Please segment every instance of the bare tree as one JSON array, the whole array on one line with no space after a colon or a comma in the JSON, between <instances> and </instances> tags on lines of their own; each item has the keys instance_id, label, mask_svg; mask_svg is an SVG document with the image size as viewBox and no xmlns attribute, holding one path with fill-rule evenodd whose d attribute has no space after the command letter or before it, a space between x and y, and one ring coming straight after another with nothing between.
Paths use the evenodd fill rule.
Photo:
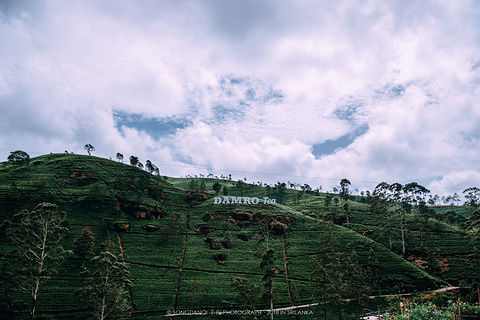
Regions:
<instances>
[{"instance_id":1,"label":"bare tree","mask_svg":"<svg viewBox=\"0 0 480 320\"><path fill-rule=\"evenodd\" d=\"M7 231L9 236L21 251L22 268L19 268L18 273L15 280L20 290L30 295L31 299L31 304L30 319L34 317L37 298L40 286L49 279L52 273L64 257L65 252L61 246L60 243L68 232L67 228L63 227L63 223L66 217L66 212L57 212L57 205L49 203L41 203L34 208L31 212L24 210L16 214L13 221L9 225Z\"/></svg>"},{"instance_id":2,"label":"bare tree","mask_svg":"<svg viewBox=\"0 0 480 320\"><path fill-rule=\"evenodd\" d=\"M93 273L88 279L88 285L84 291L88 296L88 303L94 310L95 317L100 320L109 319L122 319L126 314L129 308L128 295L128 290L132 284L129 278L129 273L126 266L118 260L118 258L108 250L102 252L99 256L94 257L91 261L94 267Z\"/></svg>"}]
</instances>

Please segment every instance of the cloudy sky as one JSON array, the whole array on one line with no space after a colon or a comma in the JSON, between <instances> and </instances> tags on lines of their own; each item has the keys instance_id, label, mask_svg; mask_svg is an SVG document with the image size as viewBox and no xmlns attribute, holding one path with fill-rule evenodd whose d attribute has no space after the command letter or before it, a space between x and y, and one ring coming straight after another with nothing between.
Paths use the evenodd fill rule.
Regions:
<instances>
[{"instance_id":1,"label":"cloudy sky","mask_svg":"<svg viewBox=\"0 0 480 320\"><path fill-rule=\"evenodd\" d=\"M96 148L94 155L115 159L116 152L138 156L143 163L148 159L158 165L162 174L177 176L213 173L218 175L231 173L234 179L247 177L248 181L307 183L329 189L347 177L354 188L371 190L380 182L419 182L439 194L451 194L472 186L480 186L480 2L467 0L449 1L393 1L205 0L201 1L147 0L51 1L1 0L0 8L0 160L5 161L10 151L21 149L33 156L54 152L85 153L83 146L88 142Z\"/></svg>"}]
</instances>

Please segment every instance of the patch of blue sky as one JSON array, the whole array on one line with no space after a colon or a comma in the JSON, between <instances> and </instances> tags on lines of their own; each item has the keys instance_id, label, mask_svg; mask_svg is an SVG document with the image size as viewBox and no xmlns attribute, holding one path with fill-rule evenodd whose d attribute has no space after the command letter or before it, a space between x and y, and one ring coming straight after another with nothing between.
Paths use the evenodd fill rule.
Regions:
<instances>
[{"instance_id":1,"label":"patch of blue sky","mask_svg":"<svg viewBox=\"0 0 480 320\"><path fill-rule=\"evenodd\" d=\"M267 84L262 81L258 80L250 79L246 77L241 78L229 77L222 77L219 81L220 90L224 92L227 96L231 97L236 94L236 90L240 87L244 88L243 95L245 100L250 102L271 103L278 103L282 101L284 97L281 91L272 88L271 85Z\"/></svg>"},{"instance_id":2,"label":"patch of blue sky","mask_svg":"<svg viewBox=\"0 0 480 320\"><path fill-rule=\"evenodd\" d=\"M336 117L342 120L345 120L354 121L356 117L358 109L364 106L364 103L361 101L351 101L351 102L344 104L340 107L336 109L334 113Z\"/></svg>"},{"instance_id":3,"label":"patch of blue sky","mask_svg":"<svg viewBox=\"0 0 480 320\"><path fill-rule=\"evenodd\" d=\"M114 111L114 118L117 129L121 130L121 127L124 126L147 132L150 135L154 138L157 138L162 136L171 135L175 133L177 129L182 129L187 127L190 123L187 119L161 118L147 118L140 114L135 114L118 111Z\"/></svg>"},{"instance_id":4,"label":"patch of blue sky","mask_svg":"<svg viewBox=\"0 0 480 320\"><path fill-rule=\"evenodd\" d=\"M406 87L400 84L395 84L397 85L387 85L385 86L381 89L376 91L376 96L374 97L381 99L394 99L400 97L405 93Z\"/></svg>"},{"instance_id":5,"label":"patch of blue sky","mask_svg":"<svg viewBox=\"0 0 480 320\"><path fill-rule=\"evenodd\" d=\"M245 112L239 109L235 108L227 108L221 105L217 105L212 108L212 109L215 115L215 121L218 122L222 123L230 121L239 122L240 122L245 119ZM238 104L243 107L247 107L249 105L242 102Z\"/></svg>"},{"instance_id":6,"label":"patch of blue sky","mask_svg":"<svg viewBox=\"0 0 480 320\"><path fill-rule=\"evenodd\" d=\"M320 158L321 156L335 153L338 150L343 149L349 146L356 138L361 136L368 131L368 125L364 125L359 127L354 131L339 138L334 140L328 140L323 143L313 144L313 151L312 149L313 154L316 158Z\"/></svg>"}]
</instances>

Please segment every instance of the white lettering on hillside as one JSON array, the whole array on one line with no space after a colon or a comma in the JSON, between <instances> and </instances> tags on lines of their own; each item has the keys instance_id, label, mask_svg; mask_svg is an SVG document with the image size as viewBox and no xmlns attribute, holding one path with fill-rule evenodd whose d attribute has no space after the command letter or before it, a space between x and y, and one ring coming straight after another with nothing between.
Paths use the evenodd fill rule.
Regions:
<instances>
[{"instance_id":1,"label":"white lettering on hillside","mask_svg":"<svg viewBox=\"0 0 480 320\"><path fill-rule=\"evenodd\" d=\"M224 196L223 198L221 197L214 197L214 201L213 203L214 205L223 204L259 204L261 200L257 197L242 197ZM263 197L263 204L276 204L276 199L271 199L268 197Z\"/></svg>"}]
</instances>

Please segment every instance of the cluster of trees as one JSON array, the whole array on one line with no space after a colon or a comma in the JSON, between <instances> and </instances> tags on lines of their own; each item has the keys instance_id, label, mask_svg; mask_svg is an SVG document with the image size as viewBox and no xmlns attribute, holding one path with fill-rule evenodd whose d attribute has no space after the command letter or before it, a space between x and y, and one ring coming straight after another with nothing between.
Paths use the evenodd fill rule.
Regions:
<instances>
[{"instance_id":1,"label":"cluster of trees","mask_svg":"<svg viewBox=\"0 0 480 320\"><path fill-rule=\"evenodd\" d=\"M147 160L145 166L140 162L138 157L137 157L133 155L129 157L130 165L142 169L145 167L146 171L150 173L151 174L159 175L160 173L159 168L149 160ZM117 160L122 161L123 161L123 154L119 153L117 153Z\"/></svg>"},{"instance_id":2,"label":"cluster of trees","mask_svg":"<svg viewBox=\"0 0 480 320\"><path fill-rule=\"evenodd\" d=\"M158 167L149 160L147 160L145 165L139 161L139 158L133 155L129 156L130 165L137 167L141 169L145 169L147 171L151 174L160 175L160 171ZM84 148L87 152L90 156L94 150L95 152L95 149L93 145L89 144L85 144ZM121 153L117 153L116 158L119 162L123 162L125 156Z\"/></svg>"},{"instance_id":3,"label":"cluster of trees","mask_svg":"<svg viewBox=\"0 0 480 320\"><path fill-rule=\"evenodd\" d=\"M355 249L351 244L346 247L341 244L340 236L332 223L319 223L318 243L321 254L312 255L310 259L313 269L310 279L310 284L314 289L314 301L318 303L317 307L318 315L323 314L323 319L330 319L336 316L340 319L344 318L345 300L355 298L364 303L373 286L372 282L373 272L359 263ZM250 310L255 310L260 302L268 303L270 307L270 316L273 320L274 312L273 313L276 290L275 282L277 270L275 258L275 250L267 245L270 234L269 226L275 217L268 215L260 215L256 217L259 227L259 233L258 242L265 244L259 267L262 272L262 284L257 284L244 277L231 277L231 284L243 300L243 308ZM292 302L299 297L294 286L289 286Z\"/></svg>"},{"instance_id":4,"label":"cluster of trees","mask_svg":"<svg viewBox=\"0 0 480 320\"><path fill-rule=\"evenodd\" d=\"M397 183L390 184L383 182L375 187L370 205L373 212L383 215L386 219L386 225L385 229L387 233L389 246L392 250L393 216L397 218L401 234L402 246L402 253L405 254L406 250L406 238L407 234L406 221L407 214L410 214L413 210L417 215L419 219L423 222L420 226L424 225L433 212L426 206L426 200L429 190L415 182L404 185ZM423 234L421 234L422 238L422 248L423 246Z\"/></svg>"},{"instance_id":5,"label":"cluster of trees","mask_svg":"<svg viewBox=\"0 0 480 320\"><path fill-rule=\"evenodd\" d=\"M66 212L58 212L58 208L55 204L47 203L41 203L31 211L25 210L18 212L6 225L7 235L17 248L17 253L12 252L9 261L5 264L1 281L8 294L2 301L3 304L0 309L0 316L4 318L13 318L28 307L31 320L36 314L38 297L44 284L56 273L58 267L73 251L64 250L62 244L69 231L66 225ZM117 256L113 254L114 250L113 242L108 241L101 252L90 260L89 268L85 268L85 260L91 253L96 239L88 227L82 230L81 236L75 239L73 252L80 258L82 268L87 270L83 273L85 281L85 286L82 290L83 296L97 319L115 318L120 320L126 313L130 304L128 300L128 290L131 284L126 266L118 260Z\"/></svg>"}]
</instances>

